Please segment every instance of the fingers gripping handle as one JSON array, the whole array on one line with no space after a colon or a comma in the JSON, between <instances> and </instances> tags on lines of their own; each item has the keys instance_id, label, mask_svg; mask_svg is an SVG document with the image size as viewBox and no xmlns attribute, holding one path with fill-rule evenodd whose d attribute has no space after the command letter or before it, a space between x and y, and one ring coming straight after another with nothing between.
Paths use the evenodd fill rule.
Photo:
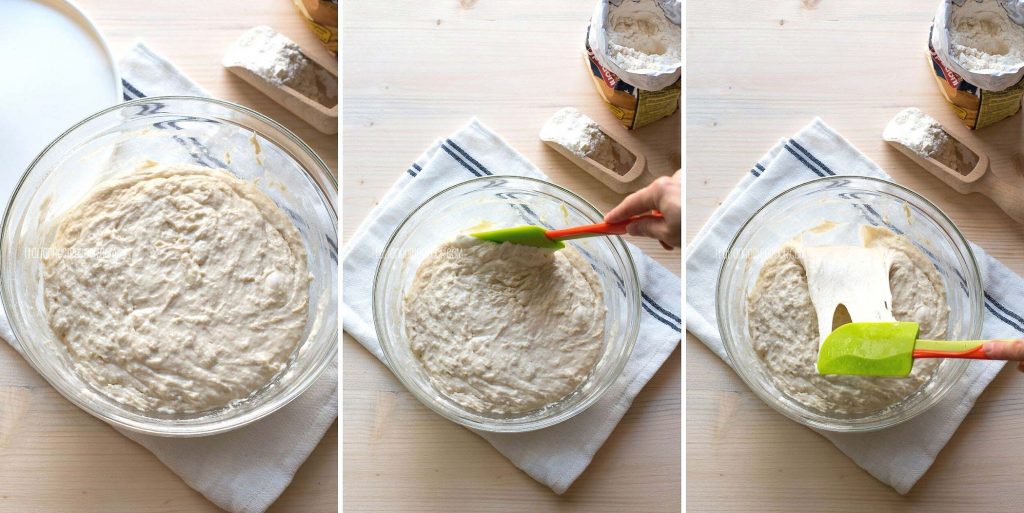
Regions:
<instances>
[{"instance_id":1,"label":"fingers gripping handle","mask_svg":"<svg viewBox=\"0 0 1024 513\"><path fill-rule=\"evenodd\" d=\"M1024 339L1016 339L1014 340L996 340L985 342L982 347L984 353L988 359L997 360L1024 361Z\"/></svg>"}]
</instances>

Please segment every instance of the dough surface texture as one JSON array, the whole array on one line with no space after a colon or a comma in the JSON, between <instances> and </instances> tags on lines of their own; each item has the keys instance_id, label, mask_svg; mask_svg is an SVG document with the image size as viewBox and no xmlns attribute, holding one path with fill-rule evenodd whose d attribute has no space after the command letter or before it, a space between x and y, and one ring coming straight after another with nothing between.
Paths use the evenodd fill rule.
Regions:
<instances>
[{"instance_id":1,"label":"dough surface texture","mask_svg":"<svg viewBox=\"0 0 1024 513\"><path fill-rule=\"evenodd\" d=\"M52 329L67 350L80 377L111 398L144 412L195 413L226 406L262 388L286 367L289 357L302 339L306 325L310 282L304 244L289 217L255 186L223 171L188 165L162 165L149 162L130 175L101 183L89 196L60 219L53 242L44 260L45 306Z\"/></svg>"}]
</instances>

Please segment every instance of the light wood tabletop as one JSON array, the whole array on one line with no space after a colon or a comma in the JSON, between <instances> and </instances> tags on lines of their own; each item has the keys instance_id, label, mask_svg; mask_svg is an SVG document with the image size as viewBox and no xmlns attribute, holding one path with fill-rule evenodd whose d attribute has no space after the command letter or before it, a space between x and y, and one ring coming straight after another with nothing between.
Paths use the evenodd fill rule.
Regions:
<instances>
[{"instance_id":1,"label":"light wood tabletop","mask_svg":"<svg viewBox=\"0 0 1024 513\"><path fill-rule=\"evenodd\" d=\"M151 453L72 405L45 383L9 346L0 342L0 512L190 512L221 511L165 467ZM241 103L277 120L302 137L336 172L338 163L337 136L321 134L225 69L220 64L224 50L245 30L256 25L269 25L312 52L326 52L288 0L172 1L76 0L108 39L116 58L139 39L179 67L183 72L217 97ZM338 487L337 430L336 422L270 511L336 512Z\"/></svg>"},{"instance_id":2,"label":"light wood tabletop","mask_svg":"<svg viewBox=\"0 0 1024 513\"><path fill-rule=\"evenodd\" d=\"M928 28L938 4L937 0L848 2L807 0L751 2L688 2L687 23L687 238L692 238L741 177L778 139L790 136L818 115L897 180L933 201L955 221L966 236L1018 273L1024 273L1024 230L981 195L959 195L881 140L883 127L902 108L916 106L938 119L954 134L976 141L994 157L992 171L1021 181L1022 114L973 134L961 125L943 99L926 62ZM823 437L781 416L760 401L721 360L690 334L686 335L687 505L692 511L1020 511L1020 492L1015 488L1024 472L1024 459L1017 448L1024 439L1023 377L1009 364L985 392L933 466L907 496L901 496L860 469Z\"/></svg>"},{"instance_id":3,"label":"light wood tabletop","mask_svg":"<svg viewBox=\"0 0 1024 513\"><path fill-rule=\"evenodd\" d=\"M343 17L344 75L343 79L344 231L346 240L410 163L436 139L448 135L475 115L559 184L570 188L604 210L622 199L538 140L539 129L560 107L575 106L615 134L636 142L647 154L652 170L668 175L680 167L680 114L630 134L620 127L601 102L583 64L584 38L594 0L497 2L468 0L426 3L408 0L387 2L345 2ZM508 511L678 511L680 507L680 353L676 351L648 384L591 465L563 497L521 472L480 437L441 418L416 401L379 362L347 334L343 341L343 498L345 511L503 512ZM640 241L641 248L672 271L679 272L680 251L666 252L654 242Z\"/></svg>"}]
</instances>

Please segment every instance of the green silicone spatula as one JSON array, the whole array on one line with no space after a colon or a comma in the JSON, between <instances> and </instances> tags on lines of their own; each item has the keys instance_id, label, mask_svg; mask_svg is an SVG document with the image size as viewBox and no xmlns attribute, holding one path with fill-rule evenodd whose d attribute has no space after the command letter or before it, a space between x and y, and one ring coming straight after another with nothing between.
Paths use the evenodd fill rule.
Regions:
<instances>
[{"instance_id":1,"label":"green silicone spatula","mask_svg":"<svg viewBox=\"0 0 1024 513\"><path fill-rule=\"evenodd\" d=\"M621 235L626 233L626 227L631 223L644 219L659 219L663 217L660 212L654 211L652 213L634 216L617 223L601 223L554 230L548 230L542 227L530 225L501 229L469 234L474 237L499 243L505 242L555 250L564 248L563 240L606 235Z\"/></svg>"},{"instance_id":2,"label":"green silicone spatula","mask_svg":"<svg viewBox=\"0 0 1024 513\"><path fill-rule=\"evenodd\" d=\"M919 324L911 322L855 322L842 325L828 335L820 348L817 364L818 374L833 374L900 377L909 375L915 358L948 358L1006 360L1024 360L1024 339L1010 340L981 340L947 341L918 339Z\"/></svg>"}]
</instances>

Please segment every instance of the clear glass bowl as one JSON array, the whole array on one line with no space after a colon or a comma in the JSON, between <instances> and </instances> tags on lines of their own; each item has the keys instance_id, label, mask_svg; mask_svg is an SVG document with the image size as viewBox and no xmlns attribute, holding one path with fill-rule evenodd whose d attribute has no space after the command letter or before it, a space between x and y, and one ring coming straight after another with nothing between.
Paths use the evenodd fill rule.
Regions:
<instances>
[{"instance_id":1,"label":"clear glass bowl","mask_svg":"<svg viewBox=\"0 0 1024 513\"><path fill-rule=\"evenodd\" d=\"M968 361L951 359L943 360L928 381L914 393L882 410L861 414L837 414L817 410L800 403L775 386L764 364L755 353L747 328L747 297L755 284L762 265L784 243L804 233L805 242L813 245L836 244L860 245L857 227L862 224L884 226L905 236L932 260L943 279L950 311L946 337L950 339L980 339L983 317L983 290L978 266L967 242L951 220L933 204L918 194L894 183L872 178L835 176L814 180L792 188L775 197L754 214L741 228L727 250L718 282L716 301L718 324L728 356L738 374L763 401L787 417L813 428L842 432L870 431L892 426L910 419L936 404L962 376L968 365ZM811 230L826 221L840 223L839 228L816 234Z\"/></svg>"},{"instance_id":2,"label":"clear glass bowl","mask_svg":"<svg viewBox=\"0 0 1024 513\"><path fill-rule=\"evenodd\" d=\"M306 390L335 360L338 339L337 296L337 182L324 162L302 141L283 126L250 109L224 101L192 97L149 97L126 102L92 115L63 133L38 156L23 176L8 205L0 235L0 285L3 303L18 345L28 362L61 394L86 411L115 426L147 434L184 437L210 435L238 428L276 411ZM193 414L164 414L143 412L114 401L79 378L64 347L51 331L44 308L41 251L49 246L59 217L79 202L101 181L133 172L139 163L148 160L223 168L258 187L293 219L306 247L311 275L309 319L303 340L292 356L286 369L267 385L247 398L217 410Z\"/></svg>"},{"instance_id":3,"label":"clear glass bowl","mask_svg":"<svg viewBox=\"0 0 1024 513\"><path fill-rule=\"evenodd\" d=\"M376 332L389 366L405 386L424 404L448 419L474 429L498 432L522 432L548 427L577 415L595 402L619 376L631 353L637 337L640 319L640 293L635 266L621 237L596 237L567 241L593 265L602 285L607 312L603 353L592 372L573 393L540 409L515 415L490 415L466 409L433 387L411 350L405 334L403 299L422 260L444 242L484 221L490 221L496 226L514 226L547 222L563 227L602 222L603 214L573 192L547 182L530 178L497 176L473 179L443 190L419 206L398 226L381 255L373 286L373 307Z\"/></svg>"}]
</instances>

